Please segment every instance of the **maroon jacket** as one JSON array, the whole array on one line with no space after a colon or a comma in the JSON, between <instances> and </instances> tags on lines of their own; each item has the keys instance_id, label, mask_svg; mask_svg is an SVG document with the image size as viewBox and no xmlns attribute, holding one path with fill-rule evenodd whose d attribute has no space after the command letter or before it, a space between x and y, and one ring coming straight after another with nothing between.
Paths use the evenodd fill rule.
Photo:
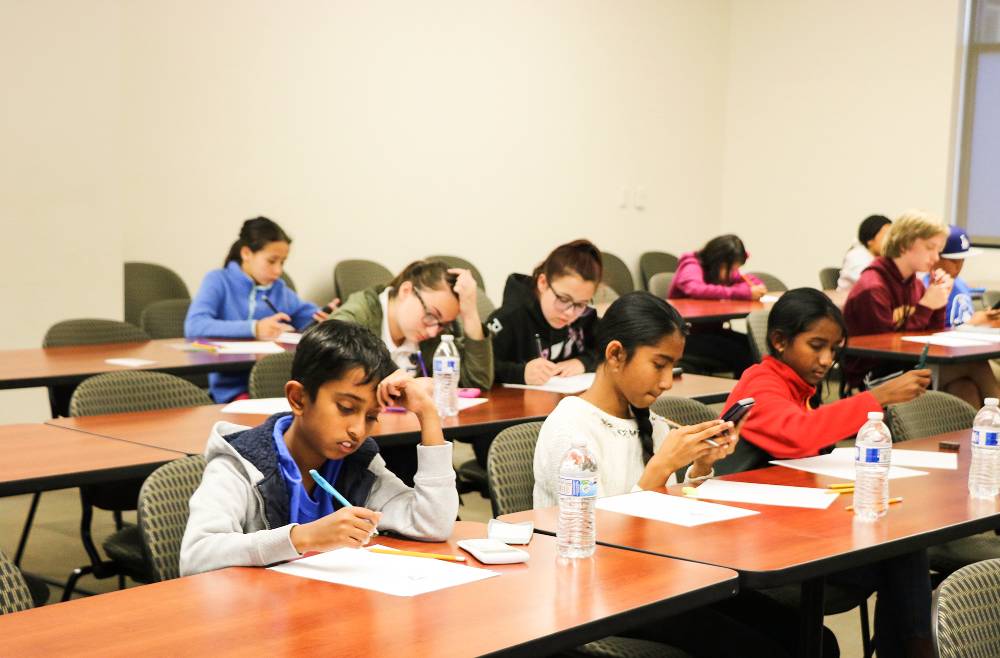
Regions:
<instances>
[{"instance_id":1,"label":"maroon jacket","mask_svg":"<svg viewBox=\"0 0 1000 658\"><path fill-rule=\"evenodd\" d=\"M850 336L895 332L945 329L945 308L933 310L918 304L925 291L924 283L914 274L904 279L893 261L883 256L878 258L863 271L857 283L851 290L844 307L844 314ZM878 360L850 358L844 360L849 384L859 386L866 372L886 370Z\"/></svg>"}]
</instances>

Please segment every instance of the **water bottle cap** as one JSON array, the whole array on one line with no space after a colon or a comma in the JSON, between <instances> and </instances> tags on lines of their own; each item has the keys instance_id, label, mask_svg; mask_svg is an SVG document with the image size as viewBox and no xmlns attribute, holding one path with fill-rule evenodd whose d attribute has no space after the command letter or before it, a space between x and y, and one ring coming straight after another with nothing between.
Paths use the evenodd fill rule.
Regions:
<instances>
[{"instance_id":1,"label":"water bottle cap","mask_svg":"<svg viewBox=\"0 0 1000 658\"><path fill-rule=\"evenodd\" d=\"M869 412L867 416L869 420L874 420L879 421L883 420L884 416L884 412Z\"/></svg>"},{"instance_id":2,"label":"water bottle cap","mask_svg":"<svg viewBox=\"0 0 1000 658\"><path fill-rule=\"evenodd\" d=\"M453 342L454 338L455 337L451 334L445 334L441 335L441 340L448 343Z\"/></svg>"},{"instance_id":3,"label":"water bottle cap","mask_svg":"<svg viewBox=\"0 0 1000 658\"><path fill-rule=\"evenodd\" d=\"M986 398L984 401L985 406L996 406L1000 405L1000 400L997 399L999 398L994 398L990 397L992 398Z\"/></svg>"}]
</instances>

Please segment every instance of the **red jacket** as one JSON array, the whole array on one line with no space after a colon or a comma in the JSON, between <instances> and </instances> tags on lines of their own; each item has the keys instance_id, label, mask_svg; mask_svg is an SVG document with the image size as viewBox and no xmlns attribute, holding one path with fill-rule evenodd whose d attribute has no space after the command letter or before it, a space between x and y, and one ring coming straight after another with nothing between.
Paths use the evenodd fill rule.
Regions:
<instances>
[{"instance_id":1,"label":"red jacket","mask_svg":"<svg viewBox=\"0 0 1000 658\"><path fill-rule=\"evenodd\" d=\"M918 303L925 291L924 284L914 274L904 279L895 263L889 258L879 257L863 271L858 281L851 290L844 307L844 315L850 336L906 331L941 330L945 325L945 307L934 311ZM869 359L847 358L844 365L848 380L853 385L858 385L865 374L878 366L879 362Z\"/></svg>"},{"instance_id":2,"label":"red jacket","mask_svg":"<svg viewBox=\"0 0 1000 658\"><path fill-rule=\"evenodd\" d=\"M814 409L809 408L808 402L817 390L805 381L789 366L771 356L765 356L762 362L747 369L727 399L725 409L741 398L754 397L756 402L749 414L740 435L740 439L750 442L776 458L799 458L818 455L820 449L854 435L867 420L867 413L883 409L869 391Z\"/></svg>"}]
</instances>

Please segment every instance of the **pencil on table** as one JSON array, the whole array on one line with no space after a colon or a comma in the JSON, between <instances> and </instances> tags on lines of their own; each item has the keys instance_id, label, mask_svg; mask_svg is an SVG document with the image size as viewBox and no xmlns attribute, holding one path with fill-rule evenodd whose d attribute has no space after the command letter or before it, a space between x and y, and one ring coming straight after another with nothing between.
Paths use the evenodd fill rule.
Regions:
<instances>
[{"instance_id":1,"label":"pencil on table","mask_svg":"<svg viewBox=\"0 0 1000 658\"><path fill-rule=\"evenodd\" d=\"M440 554L412 551L383 549L377 548L369 548L368 551L374 553L415 557L438 559L447 561L462 562L466 561L465 556Z\"/></svg>"},{"instance_id":2,"label":"pencil on table","mask_svg":"<svg viewBox=\"0 0 1000 658\"><path fill-rule=\"evenodd\" d=\"M902 502L904 498L900 497L897 497L888 499L888 504L890 505ZM853 511L854 507L853 505L849 505L844 509L847 511Z\"/></svg>"}]
</instances>

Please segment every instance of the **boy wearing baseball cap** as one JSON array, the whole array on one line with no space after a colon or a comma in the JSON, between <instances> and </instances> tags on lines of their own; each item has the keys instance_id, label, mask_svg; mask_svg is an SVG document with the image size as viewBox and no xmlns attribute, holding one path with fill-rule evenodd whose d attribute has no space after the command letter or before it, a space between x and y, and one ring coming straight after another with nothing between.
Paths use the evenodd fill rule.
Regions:
<instances>
[{"instance_id":1,"label":"boy wearing baseball cap","mask_svg":"<svg viewBox=\"0 0 1000 658\"><path fill-rule=\"evenodd\" d=\"M956 327L963 324L1000 326L1000 310L990 310L976 311L972 301L971 288L959 275L963 268L966 258L978 255L981 251L973 247L965 230L957 226L951 226L945 246L934 269L942 269L953 278L954 282L946 307L945 319L948 327ZM925 285L928 280L925 275Z\"/></svg>"}]
</instances>

